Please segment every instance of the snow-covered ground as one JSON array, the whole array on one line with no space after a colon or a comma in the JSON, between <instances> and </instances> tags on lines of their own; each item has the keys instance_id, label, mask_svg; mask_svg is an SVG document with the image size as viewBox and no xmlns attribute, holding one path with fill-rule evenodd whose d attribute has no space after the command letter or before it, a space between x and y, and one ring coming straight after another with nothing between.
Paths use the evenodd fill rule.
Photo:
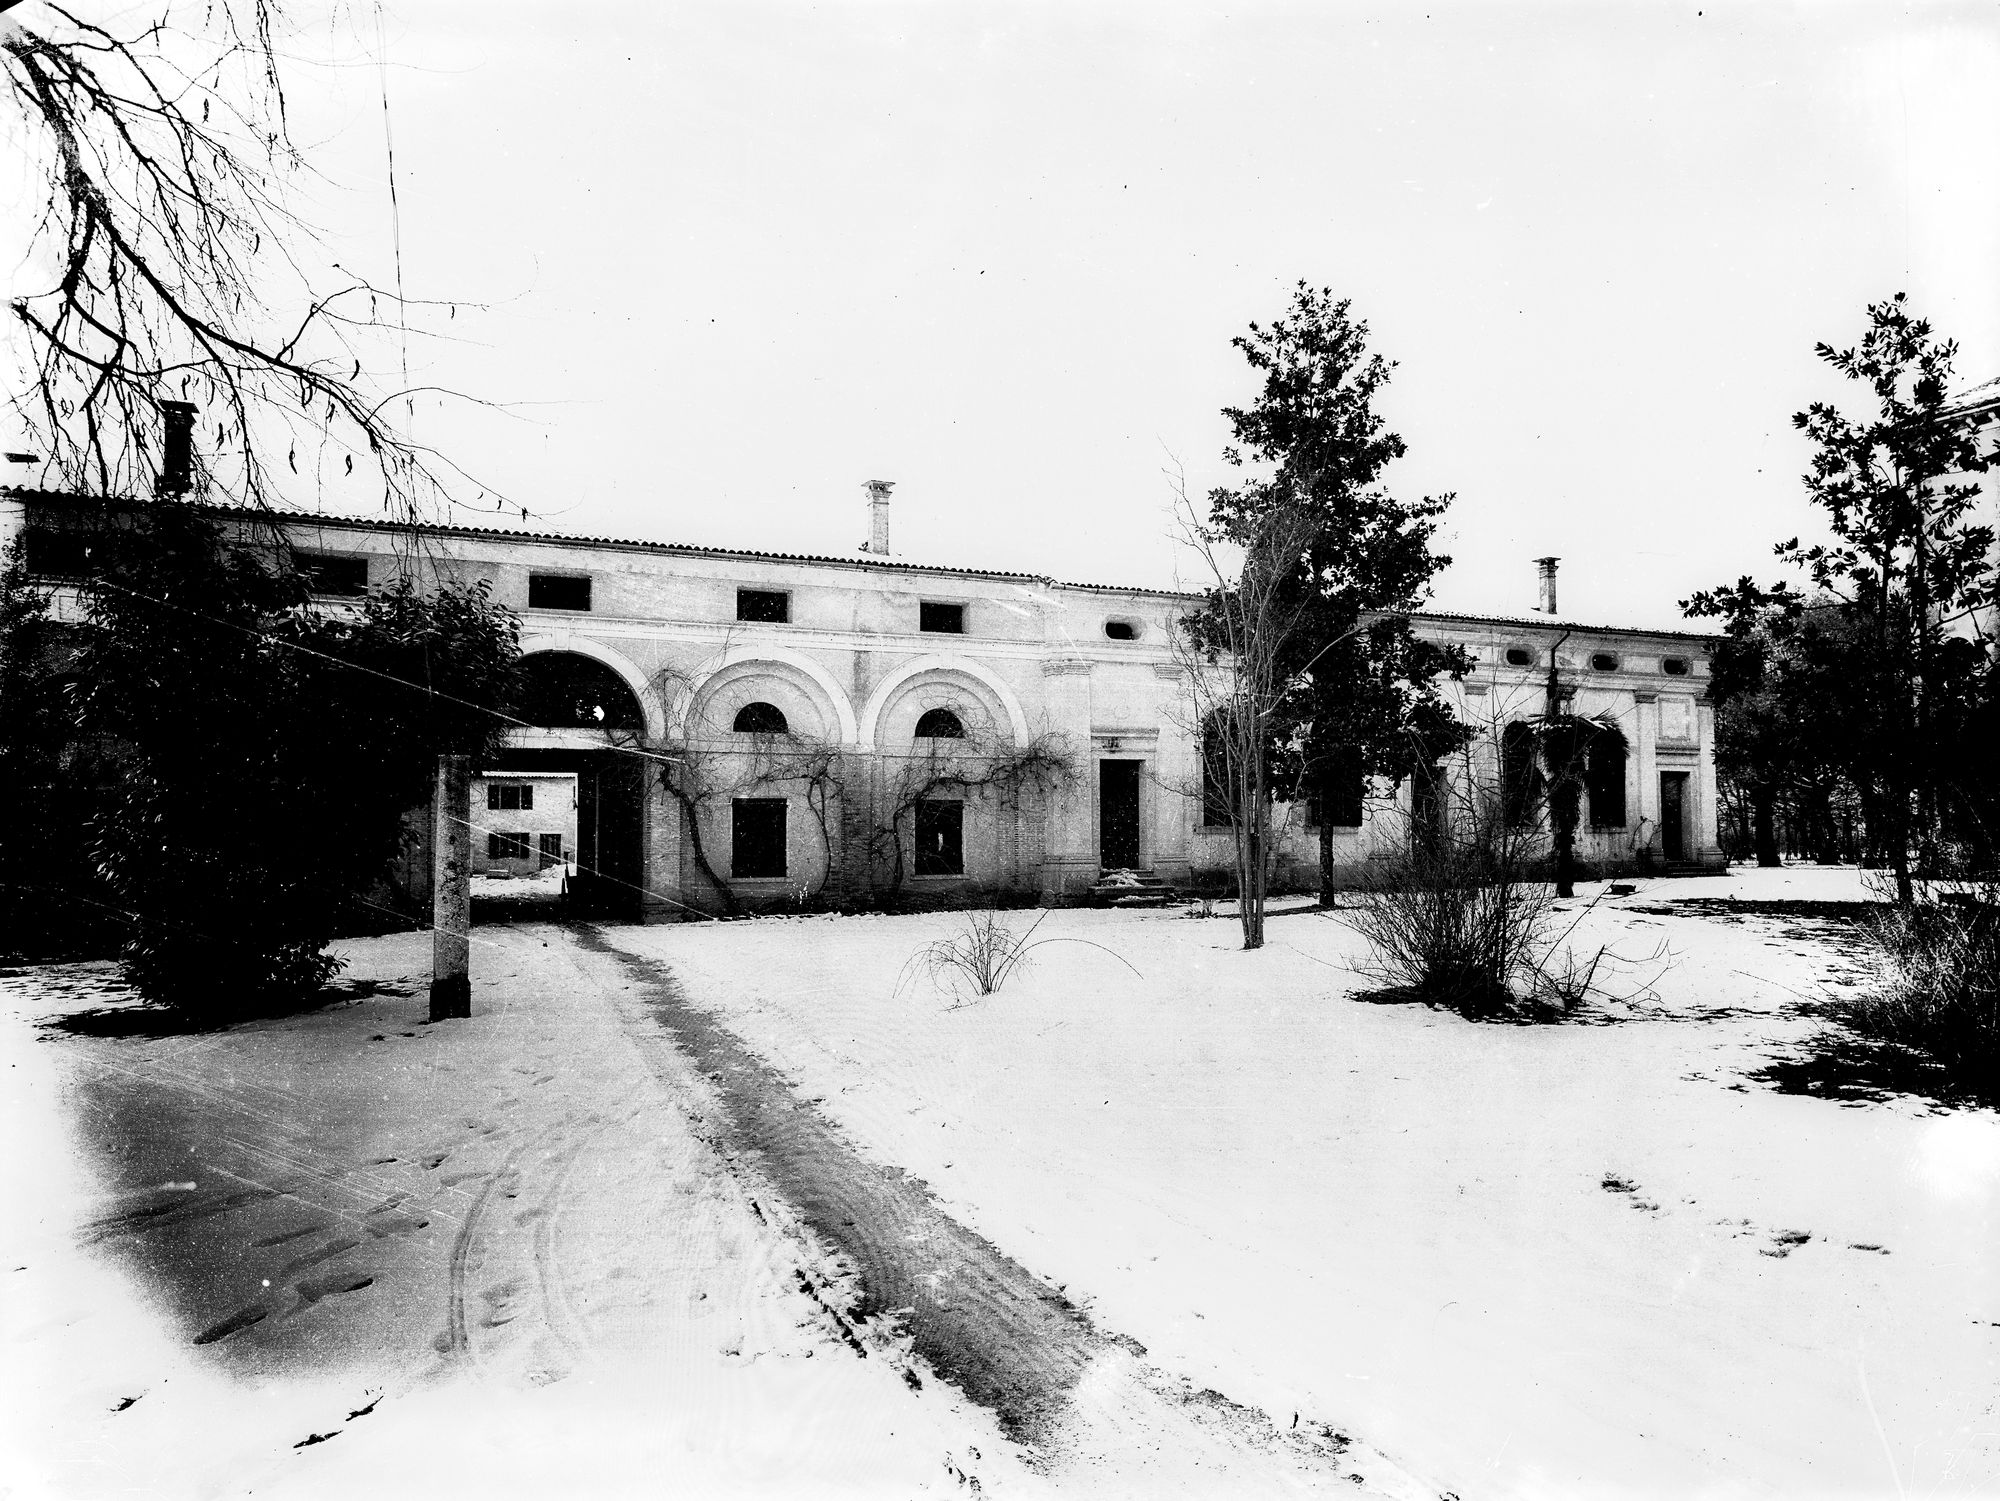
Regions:
<instances>
[{"instance_id":1,"label":"snow-covered ground","mask_svg":"<svg viewBox=\"0 0 2000 1501\"><path fill-rule=\"evenodd\" d=\"M1051 913L1035 935L1103 944L1051 943L997 996L955 1007L903 974L910 955L963 917L806 918L597 932L617 950L659 962L872 1158L923 1179L951 1214L1177 1374L1275 1418L1327 1422L1456 1496L2000 1494L1999 1117L1908 1097L1839 1101L1779 1092L1751 1076L1819 1029L1799 1007L1855 968L1833 929L1789 917L1672 910L1670 899L1853 900L1854 872L1797 870L1650 885L1583 915L1575 940L1665 961L1653 989L1595 1025L1505 1028L1356 999L1358 943L1333 915L1274 916L1265 951L1241 953L1233 920L1179 910ZM152 1039L37 1033L36 1018L85 1004L104 971L77 966L5 977L7 1203L0 1450L11 1494L886 1495L1070 1492L1063 1476L1032 1473L983 1412L934 1380L913 1391L891 1359L852 1359L807 1282L838 1280L778 1204L755 1209L705 1133L706 1083L639 1009L618 966L562 929L525 927L480 936L473 1021L421 1026L425 941L395 936L349 945L355 976L392 983L326 1011L214 1035ZM185 1142L186 1168L118 1141ZM170 1240L200 1265L149 1263Z\"/></svg>"},{"instance_id":2,"label":"snow-covered ground","mask_svg":"<svg viewBox=\"0 0 2000 1501\"><path fill-rule=\"evenodd\" d=\"M955 1010L896 979L916 947L959 926L952 916L783 920L616 932L620 946L657 957L877 1156L925 1179L958 1216L1191 1378L1281 1417L1297 1409L1336 1423L1458 1496L1969 1494L2000 1492L1999 1118L1987 1110L1936 1110L1919 1100L1850 1104L1776 1092L1744 1077L1819 1029L1795 1008L1853 965L1788 919L1620 913L1675 897L1837 901L1861 896L1855 872L1802 870L1651 884L1584 917L1575 938L1639 957L1669 945L1656 1002L1633 1004L1616 1025L1514 1028L1353 1000L1358 943L1333 916L1275 916L1265 951L1242 953L1233 921L1164 913L1062 911L1037 932L1103 943L1142 972L1080 944L1051 945L1001 994Z\"/></svg>"}]
</instances>

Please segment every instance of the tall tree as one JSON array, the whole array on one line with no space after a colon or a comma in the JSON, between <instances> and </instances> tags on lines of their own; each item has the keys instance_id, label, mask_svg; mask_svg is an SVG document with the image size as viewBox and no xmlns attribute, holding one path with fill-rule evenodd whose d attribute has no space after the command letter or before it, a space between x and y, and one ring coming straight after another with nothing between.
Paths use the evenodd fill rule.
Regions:
<instances>
[{"instance_id":1,"label":"tall tree","mask_svg":"<svg viewBox=\"0 0 2000 1501\"><path fill-rule=\"evenodd\" d=\"M1820 632L1804 641L1819 658L1842 646L1846 686L1869 685L1863 735L1853 725L1839 739L1860 753L1855 776L1895 877L1899 903L1913 900L1912 855L1920 869L1937 865L1939 838L1959 815L1955 790L1968 785L1954 753L1991 654L1966 631L1995 597L1994 532L1972 513L1979 488L1971 476L1987 467L1972 433L1946 410L1956 341L1940 339L1900 294L1867 308L1868 326L1858 344L1846 349L1817 344L1816 354L1842 376L1866 388L1875 410L1858 419L1820 401L1792 418L1816 448L1804 481L1810 499L1823 510L1832 541L1808 546L1795 539L1779 545L1776 555L1799 568L1844 617L1846 632ZM1754 606L1755 586L1746 581L1684 600L1687 613L1731 618Z\"/></svg>"},{"instance_id":2,"label":"tall tree","mask_svg":"<svg viewBox=\"0 0 2000 1501\"><path fill-rule=\"evenodd\" d=\"M1282 583L1299 620L1274 671L1284 690L1273 717L1273 739L1291 752L1291 777L1319 806L1321 898L1331 902L1334 877L1332 810L1355 797L1354 779L1374 774L1394 779L1426 775L1461 733L1435 688L1438 676L1470 666L1461 653L1418 638L1409 618L1428 598L1431 581L1451 560L1431 549L1437 525L1453 496L1397 498L1380 484L1385 469L1407 449L1375 408L1395 365L1368 348L1369 326L1352 314L1350 301L1300 282L1284 315L1231 341L1262 380L1254 403L1223 410L1234 435L1224 459L1252 473L1251 482L1217 489L1210 496L1211 523L1219 536L1241 544L1256 538L1277 510L1296 516L1305 541Z\"/></svg>"}]
</instances>

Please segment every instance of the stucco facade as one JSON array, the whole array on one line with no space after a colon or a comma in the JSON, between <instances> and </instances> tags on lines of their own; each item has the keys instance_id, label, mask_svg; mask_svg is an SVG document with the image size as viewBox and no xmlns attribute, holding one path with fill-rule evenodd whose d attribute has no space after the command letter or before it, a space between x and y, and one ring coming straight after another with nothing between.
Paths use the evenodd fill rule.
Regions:
<instances>
[{"instance_id":1,"label":"stucco facade","mask_svg":"<svg viewBox=\"0 0 2000 1501\"><path fill-rule=\"evenodd\" d=\"M1168 632L1185 599L1169 593L903 564L879 557L809 558L442 527L420 529L304 518L285 523L295 553L342 560L340 588L381 587L405 569L489 586L495 599L518 612L531 671L564 664L568 683L594 681L583 717L517 725L491 774L537 772L578 777L572 850L605 907L657 921L726 907L780 908L814 899L966 900L994 892L1061 902L1085 894L1108 867L1146 869L1175 884L1230 868L1230 833L1203 822L1196 704ZM1451 693L1464 719L1493 736L1502 722L1542 711L1551 651L1577 711L1618 721L1629 745L1622 824L1582 829L1578 855L1598 868L1626 869L1642 861L1720 868L1704 637L1573 625L1546 618L1488 619L1436 614L1419 618L1420 633L1465 647L1476 667ZM1359 825L1334 831L1336 861L1355 876L1403 837L1410 790L1372 786ZM1281 810L1280 880L1310 881L1318 866L1318 837L1302 808ZM955 722L956 734L918 733ZM14 520L32 526L31 503Z\"/></svg>"}]
</instances>

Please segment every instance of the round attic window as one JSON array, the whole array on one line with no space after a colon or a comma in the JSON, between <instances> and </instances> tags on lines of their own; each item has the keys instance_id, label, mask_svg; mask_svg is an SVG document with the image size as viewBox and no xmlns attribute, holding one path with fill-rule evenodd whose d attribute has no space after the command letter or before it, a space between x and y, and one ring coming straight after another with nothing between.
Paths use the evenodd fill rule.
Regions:
<instances>
[{"instance_id":1,"label":"round attic window","mask_svg":"<svg viewBox=\"0 0 2000 1501\"><path fill-rule=\"evenodd\" d=\"M1667 657L1662 660L1662 670L1666 675L1677 676L1687 676L1690 672L1690 664L1688 659L1680 657Z\"/></svg>"},{"instance_id":2,"label":"round attic window","mask_svg":"<svg viewBox=\"0 0 2000 1501\"><path fill-rule=\"evenodd\" d=\"M1140 627L1136 622L1122 619L1110 619L1105 622L1104 633L1108 639L1119 641L1137 641L1140 637Z\"/></svg>"},{"instance_id":3,"label":"round attic window","mask_svg":"<svg viewBox=\"0 0 2000 1501\"><path fill-rule=\"evenodd\" d=\"M1620 666L1619 658L1614 654L1603 652L1593 653L1590 659L1591 668L1595 671L1604 672L1616 671Z\"/></svg>"},{"instance_id":4,"label":"round attic window","mask_svg":"<svg viewBox=\"0 0 2000 1501\"><path fill-rule=\"evenodd\" d=\"M1506 648L1503 657L1508 666L1526 667L1534 664L1534 652L1526 647L1515 646Z\"/></svg>"}]
</instances>

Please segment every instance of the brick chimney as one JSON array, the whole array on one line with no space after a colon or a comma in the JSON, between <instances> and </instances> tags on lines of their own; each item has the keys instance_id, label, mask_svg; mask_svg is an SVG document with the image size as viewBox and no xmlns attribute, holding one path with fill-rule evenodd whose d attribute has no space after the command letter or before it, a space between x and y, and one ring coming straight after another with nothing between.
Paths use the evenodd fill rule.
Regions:
<instances>
[{"instance_id":1,"label":"brick chimney","mask_svg":"<svg viewBox=\"0 0 2000 1501\"><path fill-rule=\"evenodd\" d=\"M1559 558L1550 556L1536 559L1539 587L1538 611L1554 616L1557 612L1556 576Z\"/></svg>"},{"instance_id":2,"label":"brick chimney","mask_svg":"<svg viewBox=\"0 0 2000 1501\"><path fill-rule=\"evenodd\" d=\"M192 403L163 399L159 404L163 426L163 452L161 468L156 481L156 495L162 498L185 496L193 486L193 430L196 408Z\"/></svg>"},{"instance_id":3,"label":"brick chimney","mask_svg":"<svg viewBox=\"0 0 2000 1501\"><path fill-rule=\"evenodd\" d=\"M885 557L889 555L888 518L889 497L894 482L870 479L864 486L869 498L870 510L870 535L861 550Z\"/></svg>"}]
</instances>

